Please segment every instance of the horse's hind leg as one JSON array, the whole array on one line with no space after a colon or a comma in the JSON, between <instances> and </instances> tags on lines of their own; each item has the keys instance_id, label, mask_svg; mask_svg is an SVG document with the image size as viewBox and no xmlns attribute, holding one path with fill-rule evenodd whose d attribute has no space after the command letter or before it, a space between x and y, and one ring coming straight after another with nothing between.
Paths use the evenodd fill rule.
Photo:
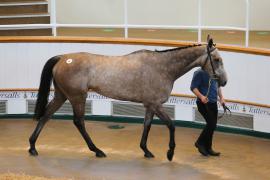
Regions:
<instances>
[{"instance_id":1,"label":"horse's hind leg","mask_svg":"<svg viewBox=\"0 0 270 180\"><path fill-rule=\"evenodd\" d=\"M147 145L147 140L149 132L151 127L151 123L154 115L154 111L151 108L147 107L146 106L146 110L144 122L144 128L140 144L141 149L143 150L145 154L143 155L147 158L152 158L155 156L148 150Z\"/></svg>"},{"instance_id":2,"label":"horse's hind leg","mask_svg":"<svg viewBox=\"0 0 270 180\"><path fill-rule=\"evenodd\" d=\"M37 139L41 131L46 123L51 117L61 106L66 100L66 98L59 90L55 89L55 96L54 98L47 106L44 116L39 119L38 121L39 121L34 131L29 139L30 147L29 151L30 155L37 156L38 154L37 149L36 151L35 144Z\"/></svg>"},{"instance_id":3,"label":"horse's hind leg","mask_svg":"<svg viewBox=\"0 0 270 180\"><path fill-rule=\"evenodd\" d=\"M92 140L86 131L85 126L84 119L85 111L85 107L86 95L82 95L84 96L78 96L78 98L75 97L71 102L73 109L74 114L74 118L73 120L74 124L77 128L83 137L87 144L90 150L96 153L96 157L106 157L105 153L96 147Z\"/></svg>"},{"instance_id":4,"label":"horse's hind leg","mask_svg":"<svg viewBox=\"0 0 270 180\"><path fill-rule=\"evenodd\" d=\"M156 108L156 114L161 120L165 121L166 124L169 129L170 133L170 136L169 149L167 153L167 157L169 161L171 161L173 157L174 153L175 145L175 127L173 122L170 118L165 112L161 105Z\"/></svg>"}]
</instances>

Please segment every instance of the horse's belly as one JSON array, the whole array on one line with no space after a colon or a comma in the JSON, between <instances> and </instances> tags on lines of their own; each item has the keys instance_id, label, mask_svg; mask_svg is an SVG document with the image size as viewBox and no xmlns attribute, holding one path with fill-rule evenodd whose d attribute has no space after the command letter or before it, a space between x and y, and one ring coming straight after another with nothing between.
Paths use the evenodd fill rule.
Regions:
<instances>
[{"instance_id":1,"label":"horse's belly","mask_svg":"<svg viewBox=\"0 0 270 180\"><path fill-rule=\"evenodd\" d=\"M127 85L128 86L123 86L119 84L110 85L108 84L103 84L105 85L93 86L90 85L89 89L91 89L96 92L104 96L114 99L126 101L141 102L142 102L142 94L141 94L139 89L133 88Z\"/></svg>"}]
</instances>

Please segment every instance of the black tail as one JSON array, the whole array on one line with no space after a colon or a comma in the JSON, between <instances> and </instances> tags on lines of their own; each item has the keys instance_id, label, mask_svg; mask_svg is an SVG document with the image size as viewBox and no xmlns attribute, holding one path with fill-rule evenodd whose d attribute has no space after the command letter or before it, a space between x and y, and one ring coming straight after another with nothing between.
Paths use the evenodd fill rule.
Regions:
<instances>
[{"instance_id":1,"label":"black tail","mask_svg":"<svg viewBox=\"0 0 270 180\"><path fill-rule=\"evenodd\" d=\"M42 71L39 89L38 91L38 95L35 108L34 115L34 119L39 120L44 114L46 110L46 107L48 103L48 98L49 94L53 76L52 72L53 68L60 58L59 56L54 56L56 57L53 57L47 61Z\"/></svg>"}]
</instances>

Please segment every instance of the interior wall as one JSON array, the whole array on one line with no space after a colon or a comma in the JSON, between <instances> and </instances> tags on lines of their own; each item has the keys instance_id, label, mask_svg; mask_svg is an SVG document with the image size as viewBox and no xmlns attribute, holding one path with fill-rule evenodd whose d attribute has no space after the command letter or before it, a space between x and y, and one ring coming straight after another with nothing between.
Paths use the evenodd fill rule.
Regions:
<instances>
[{"instance_id":1,"label":"interior wall","mask_svg":"<svg viewBox=\"0 0 270 180\"><path fill-rule=\"evenodd\" d=\"M129 24L181 25L198 25L198 0L166 0L168 1L160 0L128 0L128 20ZM124 24L124 0L75 0L77 1L69 0L56 0L57 14L57 23L90 24ZM245 4L246 0L202 0L202 25L217 26L228 26L245 27ZM270 14L268 11L270 4L270 0L250 0L250 28L253 30L270 30L270 23L267 23L266 19L270 19Z\"/></svg>"},{"instance_id":2,"label":"interior wall","mask_svg":"<svg viewBox=\"0 0 270 180\"><path fill-rule=\"evenodd\" d=\"M56 5L57 23L65 23L70 24L68 23L77 24L122 24L124 21L124 5L123 0L75 0L77 1L71 0L56 0Z\"/></svg>"},{"instance_id":3,"label":"interior wall","mask_svg":"<svg viewBox=\"0 0 270 180\"><path fill-rule=\"evenodd\" d=\"M40 76L43 67L46 61L51 57L61 54L75 52L88 52L106 55L122 55L141 49L148 49L152 50L168 48L166 47L136 45L99 44L77 43L1 43L0 46L1 53L0 54L0 89L7 88L38 88L39 84ZM269 66L270 68L270 56L264 56L227 52L220 51L222 58L223 56L224 63L229 79L227 86L223 88L224 94L227 99L240 100L265 104L269 104L270 100L269 92L270 86L270 82L268 79L270 76ZM173 93L186 94L192 94L189 88L192 75L195 69L193 69L175 82Z\"/></svg>"}]
</instances>

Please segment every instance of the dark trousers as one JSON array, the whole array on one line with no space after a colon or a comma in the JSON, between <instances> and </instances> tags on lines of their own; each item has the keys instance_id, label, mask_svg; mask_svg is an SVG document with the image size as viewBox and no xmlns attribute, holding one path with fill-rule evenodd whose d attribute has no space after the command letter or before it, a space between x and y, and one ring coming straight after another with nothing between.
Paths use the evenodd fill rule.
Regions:
<instances>
[{"instance_id":1,"label":"dark trousers","mask_svg":"<svg viewBox=\"0 0 270 180\"><path fill-rule=\"evenodd\" d=\"M211 103L209 102L206 104L201 103L203 102L197 101L197 104L198 110L204 118L206 122L206 125L200 135L197 141L198 144L202 145L207 149L211 149L212 147L212 143L214 131L216 129L217 121L217 113L218 115L217 103Z\"/></svg>"}]
</instances>

